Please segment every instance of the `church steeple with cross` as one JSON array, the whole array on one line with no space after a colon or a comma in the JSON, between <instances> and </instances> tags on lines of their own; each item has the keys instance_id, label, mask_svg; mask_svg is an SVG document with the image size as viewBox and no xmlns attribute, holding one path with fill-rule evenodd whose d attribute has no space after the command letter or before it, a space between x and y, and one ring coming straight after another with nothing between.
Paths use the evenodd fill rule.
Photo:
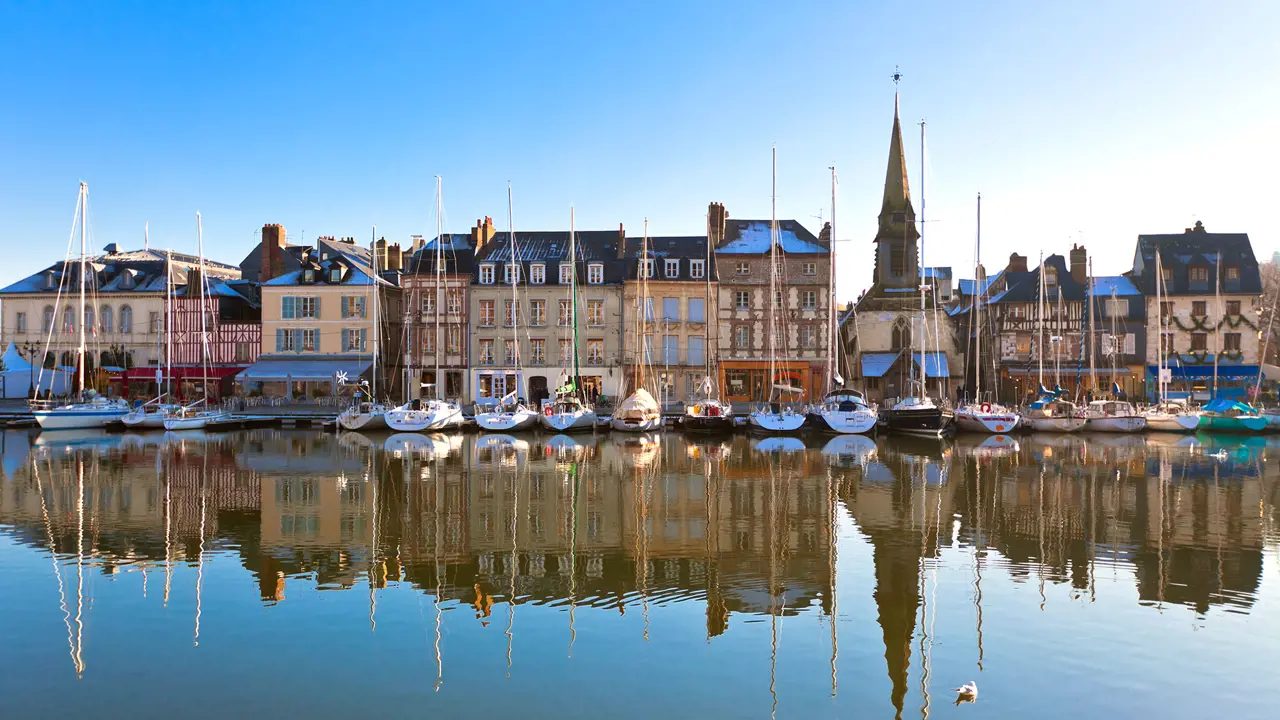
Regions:
<instances>
[{"instance_id":1,"label":"church steeple with cross","mask_svg":"<svg viewBox=\"0 0 1280 720\"><path fill-rule=\"evenodd\" d=\"M916 227L916 216L911 200L900 118L900 100L897 86L903 75L896 69L892 77L895 84L894 114L881 210L879 215L874 282L878 288L916 288L919 282L918 259L918 245L919 233Z\"/></svg>"}]
</instances>

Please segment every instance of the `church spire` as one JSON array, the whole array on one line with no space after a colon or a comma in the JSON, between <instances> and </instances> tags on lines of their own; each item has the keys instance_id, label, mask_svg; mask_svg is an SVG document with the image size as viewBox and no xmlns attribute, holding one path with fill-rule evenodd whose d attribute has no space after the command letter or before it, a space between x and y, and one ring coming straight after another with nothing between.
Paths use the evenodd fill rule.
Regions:
<instances>
[{"instance_id":1,"label":"church spire","mask_svg":"<svg viewBox=\"0 0 1280 720\"><path fill-rule=\"evenodd\" d=\"M899 95L895 91L895 107L880 219L881 228L885 229L892 225L900 225L906 222L914 222L915 218L911 202L907 170L904 152L899 112ZM900 76L895 72L895 83Z\"/></svg>"}]
</instances>

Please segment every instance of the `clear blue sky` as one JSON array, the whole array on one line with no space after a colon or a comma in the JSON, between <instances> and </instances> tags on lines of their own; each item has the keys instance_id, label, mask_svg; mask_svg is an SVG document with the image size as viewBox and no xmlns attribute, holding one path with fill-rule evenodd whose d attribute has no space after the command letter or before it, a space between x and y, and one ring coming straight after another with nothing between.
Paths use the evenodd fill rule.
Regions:
<instances>
[{"instance_id":1,"label":"clear blue sky","mask_svg":"<svg viewBox=\"0 0 1280 720\"><path fill-rule=\"evenodd\" d=\"M463 231L485 213L505 224L507 180L513 182L518 229L563 229L575 204L579 228L639 228L647 215L653 234L701 234L708 201L723 201L733 217L769 217L769 146L779 147L778 213L817 228L829 205L829 164L840 168L841 298L850 298L867 285L891 122L894 66L899 64L913 194L919 192L919 119L928 119L926 261L971 272L975 193L984 196L983 256L989 268L1002 267L1009 253L1065 252L1076 239L1087 243L1099 273L1125 270L1140 232L1175 232L1201 219L1210 230L1250 232L1260 257L1280 246L1280 221L1273 209L1280 109L1280 3L1274 1L1007 3L719 2L536 4L462 3L51 3L0 1L0 239L6 251L1 284L63 257L79 179L90 183L93 243L139 246L149 220L153 245L194 250L194 211L202 210L208 254L235 263L255 244L262 223L282 222L293 239L321 234L369 238L371 224L392 241L434 232L433 175L444 176L446 230Z\"/></svg>"}]
</instances>

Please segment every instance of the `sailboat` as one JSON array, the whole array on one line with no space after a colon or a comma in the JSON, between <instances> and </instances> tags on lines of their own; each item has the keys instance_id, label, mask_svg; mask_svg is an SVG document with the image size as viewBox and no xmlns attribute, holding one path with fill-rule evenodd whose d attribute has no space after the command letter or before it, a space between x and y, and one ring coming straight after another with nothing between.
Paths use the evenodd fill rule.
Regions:
<instances>
[{"instance_id":1,"label":"sailboat","mask_svg":"<svg viewBox=\"0 0 1280 720\"><path fill-rule=\"evenodd\" d=\"M384 414L385 422L390 429L399 432L412 432L435 431L461 426L463 419L460 406L455 402L447 401L440 397L439 382L431 384L424 384L423 388L434 390L436 397L431 399L406 399L406 403ZM436 184L437 250L442 240L442 178L436 175ZM440 281L440 267L438 263L437 268L436 290L438 293ZM436 378L440 378L439 353L436 357ZM409 391L409 385L406 381L405 388L406 397ZM410 367L410 377L416 377ZM437 326L439 316L437 311Z\"/></svg>"},{"instance_id":2,"label":"sailboat","mask_svg":"<svg viewBox=\"0 0 1280 720\"><path fill-rule=\"evenodd\" d=\"M1218 359L1223 349L1221 332L1215 332L1216 341L1213 384L1214 399L1204 407L1196 429L1220 432L1249 433L1266 431L1268 419L1250 405L1218 396ZM1215 265L1217 273L1215 281L1215 297L1218 313L1224 319L1220 322L1225 323L1225 311L1220 294L1221 280L1221 254L1219 251Z\"/></svg>"},{"instance_id":3,"label":"sailboat","mask_svg":"<svg viewBox=\"0 0 1280 720\"><path fill-rule=\"evenodd\" d=\"M338 415L337 422L343 429L351 431L383 429L387 427L385 415L387 408L377 397L378 362L380 351L381 324L379 315L380 295L378 263L377 259L376 226L374 226L370 244L371 266L372 274L370 287L372 292L373 309L372 314L373 334L371 378L366 397L363 392L364 384L360 383L353 399L353 404ZM440 270L440 241L437 237L437 274Z\"/></svg>"},{"instance_id":4,"label":"sailboat","mask_svg":"<svg viewBox=\"0 0 1280 720\"><path fill-rule=\"evenodd\" d=\"M750 428L761 432L776 433L795 432L803 426L806 416L790 407L783 407L781 401L773 400L782 393L795 394L803 391L788 384L778 382L777 361L777 343L781 321L778 317L779 284L781 271L778 254L780 239L776 214L776 146L773 151L772 196L770 247L769 294L765 301L768 307L769 373L769 403L752 411L749 416Z\"/></svg>"},{"instance_id":5,"label":"sailboat","mask_svg":"<svg viewBox=\"0 0 1280 720\"><path fill-rule=\"evenodd\" d=\"M570 323L572 327L572 351L573 377L566 377L556 391L556 397L544 407L540 419L541 424L550 430L558 433L595 430L597 417L594 407L587 399L579 386L580 381L577 306L577 263L575 237L575 212L571 207L571 221L567 256L571 268L569 293L570 305Z\"/></svg>"},{"instance_id":6,"label":"sailboat","mask_svg":"<svg viewBox=\"0 0 1280 720\"><path fill-rule=\"evenodd\" d=\"M1147 409L1143 413L1148 428L1156 431L1183 432L1195 430L1200 422L1200 412L1187 406L1186 401L1172 401L1167 396L1168 378L1170 374L1166 364L1166 348L1163 340L1165 323L1162 290L1164 280L1160 252L1157 247L1155 258L1156 282L1157 333L1159 333L1157 363L1158 401L1156 405Z\"/></svg>"},{"instance_id":7,"label":"sailboat","mask_svg":"<svg viewBox=\"0 0 1280 720\"><path fill-rule=\"evenodd\" d=\"M645 366L651 361L650 354L651 348L646 331L646 323L650 305L648 299L648 242L646 217L642 247L637 262L637 278L639 282L637 295L636 358L633 392L614 411L611 422L612 427L616 430L627 432L647 432L662 429L661 407L645 385Z\"/></svg>"},{"instance_id":8,"label":"sailboat","mask_svg":"<svg viewBox=\"0 0 1280 720\"><path fill-rule=\"evenodd\" d=\"M704 378L700 388L702 397L690 403L686 403L682 417L682 426L686 431L694 433L709 433L728 432L733 430L735 423L731 404L722 400L715 392L715 386L712 378L714 365L712 356L711 329L713 325L709 319L713 302L711 281L713 257L711 235L710 216L708 216L706 247L706 270L704 274L706 282L705 306L708 316L705 324L704 355L706 363Z\"/></svg>"},{"instance_id":9,"label":"sailboat","mask_svg":"<svg viewBox=\"0 0 1280 720\"><path fill-rule=\"evenodd\" d=\"M81 246L78 284L79 292L78 314L75 319L78 330L78 345L76 353L76 367L80 395L78 399L64 405L55 405L46 401L31 401L32 413L42 430L54 430L103 427L129 413L129 407L126 401L118 398L110 399L99 396L95 391L86 389L85 376L87 357L86 353L85 300L85 290L92 277L86 252L87 230L87 210L88 194L87 183L81 182L78 201ZM52 327L45 350L52 339ZM64 271L70 264L64 263Z\"/></svg>"},{"instance_id":10,"label":"sailboat","mask_svg":"<svg viewBox=\"0 0 1280 720\"><path fill-rule=\"evenodd\" d=\"M878 424L878 407L867 402L865 395L860 391L843 387L843 379L837 369L838 348L837 336L835 280L836 204L836 173L834 165L831 169L832 175L832 217L830 225L828 320L827 378L832 385L820 404L809 414L809 423L819 430L845 434L861 434L873 432Z\"/></svg>"},{"instance_id":11,"label":"sailboat","mask_svg":"<svg viewBox=\"0 0 1280 720\"><path fill-rule=\"evenodd\" d=\"M499 432L508 432L532 429L538 422L538 415L537 411L518 400L518 386L501 398L491 410L476 413L475 420L482 431ZM517 379L524 376L521 360L518 325L520 301L518 291L522 265L516 235L514 230L511 188L509 183L508 188L508 215L510 264L514 270L510 275L512 298L511 326L512 330L512 347L515 353L514 361Z\"/></svg>"},{"instance_id":12,"label":"sailboat","mask_svg":"<svg viewBox=\"0 0 1280 720\"><path fill-rule=\"evenodd\" d=\"M165 429L170 431L203 429L209 422L217 422L229 418L229 413L224 410L208 408L208 389L207 385L210 375L210 350L207 323L208 310L207 305L207 279L204 271L201 215L196 212L197 221L199 264L200 336L203 376L201 384L201 399L189 405L181 407L165 415L163 422Z\"/></svg>"},{"instance_id":13,"label":"sailboat","mask_svg":"<svg viewBox=\"0 0 1280 720\"><path fill-rule=\"evenodd\" d=\"M975 280L976 288L970 308L970 322L971 332L975 327L974 342L975 385L972 401L956 410L955 417L957 429L962 431L984 433L1006 433L1016 429L1020 418L1016 413L1000 404L984 400L982 394L983 363L981 354L983 329L981 317L983 289L980 275L981 263L980 249L981 245L981 194L977 198L977 237L975 245Z\"/></svg>"},{"instance_id":14,"label":"sailboat","mask_svg":"<svg viewBox=\"0 0 1280 720\"><path fill-rule=\"evenodd\" d=\"M125 426L132 429L162 429L164 417L181 406L164 402L171 392L171 369L172 339L171 324L173 315L172 308L172 296L171 253L166 250L165 271L165 323L163 333L157 337L157 350L164 356L165 368L163 372L157 369L157 396L144 404L138 405L120 419ZM167 391L161 381L168 381L170 386ZM149 228L145 244L149 248Z\"/></svg>"},{"instance_id":15,"label":"sailboat","mask_svg":"<svg viewBox=\"0 0 1280 720\"><path fill-rule=\"evenodd\" d=\"M1060 385L1060 376L1055 377L1055 385L1053 390L1046 389L1044 382L1044 326L1045 304L1044 259L1041 254L1038 284L1037 323L1037 340L1039 350L1037 354L1039 397L1020 413L1021 424L1036 432L1067 433L1079 431L1086 426L1087 421L1076 404L1065 398L1065 394Z\"/></svg>"},{"instance_id":16,"label":"sailboat","mask_svg":"<svg viewBox=\"0 0 1280 720\"><path fill-rule=\"evenodd\" d=\"M952 411L926 395L926 383L928 371L927 339L926 293L930 289L921 272L920 301L921 349L918 353L912 348L909 364L911 376L908 387L916 393L900 400L884 413L886 423L890 430L902 433L932 437L941 437L953 429L954 415ZM924 269L924 173L924 125L922 121L921 128L922 170L921 179L920 249L920 269ZM920 378L915 377L917 357L919 361ZM911 332L911 346L915 345L914 327Z\"/></svg>"},{"instance_id":17,"label":"sailboat","mask_svg":"<svg viewBox=\"0 0 1280 720\"><path fill-rule=\"evenodd\" d=\"M1146 427L1146 419L1136 411L1131 403L1122 399L1119 387L1115 381L1117 354L1115 347L1115 320L1113 312L1111 320L1111 335L1112 381L1111 390L1112 398L1092 400L1085 409L1084 414L1089 430L1100 432L1119 433L1139 432ZM1092 275L1092 264L1090 260L1088 308L1091 386L1097 388L1097 378L1094 347L1096 340L1096 334L1094 330L1095 283Z\"/></svg>"}]
</instances>

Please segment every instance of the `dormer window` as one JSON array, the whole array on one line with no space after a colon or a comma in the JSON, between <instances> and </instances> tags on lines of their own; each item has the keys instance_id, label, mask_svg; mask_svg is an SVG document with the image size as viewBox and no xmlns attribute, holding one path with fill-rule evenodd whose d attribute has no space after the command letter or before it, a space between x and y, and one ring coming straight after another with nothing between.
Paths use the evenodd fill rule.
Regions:
<instances>
[{"instance_id":1,"label":"dormer window","mask_svg":"<svg viewBox=\"0 0 1280 720\"><path fill-rule=\"evenodd\" d=\"M568 285L572 283L573 264L569 263L561 263L559 267L559 283L563 285Z\"/></svg>"},{"instance_id":2,"label":"dormer window","mask_svg":"<svg viewBox=\"0 0 1280 720\"><path fill-rule=\"evenodd\" d=\"M134 278L131 272L126 271L121 279L121 286L125 289L132 289L135 284Z\"/></svg>"},{"instance_id":3,"label":"dormer window","mask_svg":"<svg viewBox=\"0 0 1280 720\"><path fill-rule=\"evenodd\" d=\"M1173 282L1173 268L1168 265L1163 265L1161 269L1162 271L1162 278L1164 282L1169 283Z\"/></svg>"},{"instance_id":4,"label":"dormer window","mask_svg":"<svg viewBox=\"0 0 1280 720\"><path fill-rule=\"evenodd\" d=\"M1046 267L1044 271L1045 279L1045 284L1050 287L1056 286L1058 280L1056 267Z\"/></svg>"},{"instance_id":5,"label":"dormer window","mask_svg":"<svg viewBox=\"0 0 1280 720\"><path fill-rule=\"evenodd\" d=\"M495 269L493 264L486 263L480 266L480 284L494 284Z\"/></svg>"},{"instance_id":6,"label":"dormer window","mask_svg":"<svg viewBox=\"0 0 1280 720\"><path fill-rule=\"evenodd\" d=\"M1189 281L1195 283L1195 282L1208 283L1208 266L1192 266L1189 270Z\"/></svg>"},{"instance_id":7,"label":"dormer window","mask_svg":"<svg viewBox=\"0 0 1280 720\"><path fill-rule=\"evenodd\" d=\"M604 267L602 263L592 263L588 265L588 284L595 285L603 284L604 280Z\"/></svg>"},{"instance_id":8,"label":"dormer window","mask_svg":"<svg viewBox=\"0 0 1280 720\"><path fill-rule=\"evenodd\" d=\"M514 284L519 282L519 272L520 266L516 263L507 263L504 267L504 284Z\"/></svg>"},{"instance_id":9,"label":"dormer window","mask_svg":"<svg viewBox=\"0 0 1280 720\"><path fill-rule=\"evenodd\" d=\"M56 285L56 279L55 274L52 270L45 273L45 289L54 289Z\"/></svg>"},{"instance_id":10,"label":"dormer window","mask_svg":"<svg viewBox=\"0 0 1280 720\"><path fill-rule=\"evenodd\" d=\"M680 259L666 259L664 263L665 267L664 270L666 278L675 278L679 276L680 270Z\"/></svg>"},{"instance_id":11,"label":"dormer window","mask_svg":"<svg viewBox=\"0 0 1280 720\"><path fill-rule=\"evenodd\" d=\"M694 279L701 279L705 277L706 261L704 260L690 260L690 276Z\"/></svg>"},{"instance_id":12,"label":"dormer window","mask_svg":"<svg viewBox=\"0 0 1280 720\"><path fill-rule=\"evenodd\" d=\"M545 284L546 266L542 263L534 263L530 269L530 283L535 284Z\"/></svg>"},{"instance_id":13,"label":"dormer window","mask_svg":"<svg viewBox=\"0 0 1280 720\"><path fill-rule=\"evenodd\" d=\"M342 268L338 266L330 268L329 275L329 282L333 284L339 284L342 280Z\"/></svg>"},{"instance_id":14,"label":"dormer window","mask_svg":"<svg viewBox=\"0 0 1280 720\"><path fill-rule=\"evenodd\" d=\"M750 265L746 262L738 262L736 265L736 269L735 271L736 275L743 276L750 274Z\"/></svg>"},{"instance_id":15,"label":"dormer window","mask_svg":"<svg viewBox=\"0 0 1280 720\"><path fill-rule=\"evenodd\" d=\"M315 279L315 274L313 269L309 268L304 270L302 276L303 282L308 283L314 283Z\"/></svg>"},{"instance_id":16,"label":"dormer window","mask_svg":"<svg viewBox=\"0 0 1280 720\"><path fill-rule=\"evenodd\" d=\"M654 278L654 260L647 258L642 260L642 276L646 278Z\"/></svg>"}]
</instances>

